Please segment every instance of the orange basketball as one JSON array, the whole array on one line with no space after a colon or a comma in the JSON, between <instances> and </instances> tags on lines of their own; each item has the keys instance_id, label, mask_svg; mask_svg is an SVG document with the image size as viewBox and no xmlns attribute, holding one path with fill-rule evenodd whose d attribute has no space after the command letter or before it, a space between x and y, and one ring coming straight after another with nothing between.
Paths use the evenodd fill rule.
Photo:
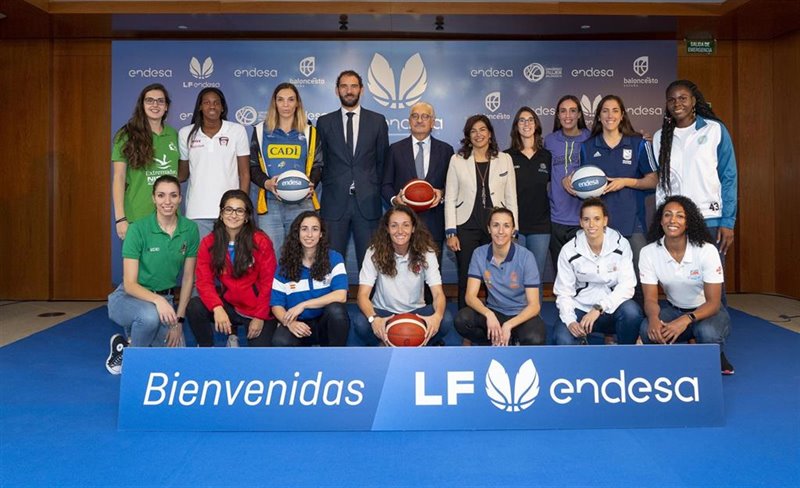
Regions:
<instances>
[{"instance_id":1,"label":"orange basketball","mask_svg":"<svg viewBox=\"0 0 800 488\"><path fill-rule=\"evenodd\" d=\"M387 336L387 342L394 347L417 347L422 345L425 339L427 331L427 323L419 316L412 313L404 313L396 315L386 322Z\"/></svg>"},{"instance_id":2,"label":"orange basketball","mask_svg":"<svg viewBox=\"0 0 800 488\"><path fill-rule=\"evenodd\" d=\"M403 188L403 193L408 206L417 212L422 212L431 208L436 196L432 185L426 181L421 179L411 179Z\"/></svg>"}]
</instances>

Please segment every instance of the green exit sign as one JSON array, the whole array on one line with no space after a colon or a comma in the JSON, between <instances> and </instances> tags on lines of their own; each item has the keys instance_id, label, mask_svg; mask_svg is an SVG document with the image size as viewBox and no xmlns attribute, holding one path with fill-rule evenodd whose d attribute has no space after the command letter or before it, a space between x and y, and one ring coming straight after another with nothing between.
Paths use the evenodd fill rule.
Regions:
<instances>
[{"instance_id":1,"label":"green exit sign","mask_svg":"<svg viewBox=\"0 0 800 488\"><path fill-rule=\"evenodd\" d=\"M686 45L687 53L694 54L705 54L710 55L715 53L716 47L716 40L686 40Z\"/></svg>"}]
</instances>

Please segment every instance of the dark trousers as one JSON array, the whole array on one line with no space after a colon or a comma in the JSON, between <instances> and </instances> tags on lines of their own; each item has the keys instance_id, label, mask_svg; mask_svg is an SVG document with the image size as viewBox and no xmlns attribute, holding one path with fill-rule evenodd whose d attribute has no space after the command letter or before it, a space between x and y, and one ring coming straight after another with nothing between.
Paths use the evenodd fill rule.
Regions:
<instances>
[{"instance_id":1,"label":"dark trousers","mask_svg":"<svg viewBox=\"0 0 800 488\"><path fill-rule=\"evenodd\" d=\"M213 311L209 311L205 306L199 297L193 297L190 301L187 307L187 316L189 324L197 342L200 347L212 347L214 343L214 333L215 327ZM267 347L271 345L274 333L278 322L274 319L265 320L261 333L256 337L248 340L248 346L253 347ZM223 307L228 316L232 326L243 326L248 329L251 319L240 315L235 310L230 304L223 300Z\"/></svg>"},{"instance_id":2,"label":"dark trousers","mask_svg":"<svg viewBox=\"0 0 800 488\"><path fill-rule=\"evenodd\" d=\"M558 268L558 258L561 250L565 244L574 238L581 226L572 226L551 222L551 235L549 247L550 254L554 270L557 272Z\"/></svg>"},{"instance_id":3,"label":"dark trousers","mask_svg":"<svg viewBox=\"0 0 800 488\"><path fill-rule=\"evenodd\" d=\"M488 330L486 318L470 307L460 309L455 320L455 328L461 336L469 340L474 344L485 345L491 344L488 338ZM541 317L537 315L514 328L511 333L510 344L531 345L544 345L546 337L546 326ZM501 325L512 317L493 310Z\"/></svg>"},{"instance_id":4,"label":"dark trousers","mask_svg":"<svg viewBox=\"0 0 800 488\"><path fill-rule=\"evenodd\" d=\"M371 237L378 225L378 219L366 219L361 213L358 207L354 194L347 199L347 208L340 219L336 220L325 219L328 232L330 247L340 253L347 260L347 248L351 232L354 239L357 263L360 271Z\"/></svg>"},{"instance_id":5,"label":"dark trousers","mask_svg":"<svg viewBox=\"0 0 800 488\"><path fill-rule=\"evenodd\" d=\"M323 346L345 346L350 328L350 321L345 304L336 302L326 305L322 315L314 319L301 320L311 328L312 333L309 337L298 338L286 327L278 326L272 338L272 346L280 347L310 346L316 344Z\"/></svg>"},{"instance_id":6,"label":"dark trousers","mask_svg":"<svg viewBox=\"0 0 800 488\"><path fill-rule=\"evenodd\" d=\"M486 229L474 229L458 227L458 235L461 251L455 252L456 256L458 272L458 303L459 309L466 307L465 295L469 265L475 250L480 246L491 242L491 238Z\"/></svg>"}]
</instances>

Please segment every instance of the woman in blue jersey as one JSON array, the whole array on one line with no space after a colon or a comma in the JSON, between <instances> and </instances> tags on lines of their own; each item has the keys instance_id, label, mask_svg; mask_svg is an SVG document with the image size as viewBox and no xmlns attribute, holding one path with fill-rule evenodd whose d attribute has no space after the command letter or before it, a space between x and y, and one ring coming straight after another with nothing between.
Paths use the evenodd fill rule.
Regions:
<instances>
[{"instance_id":1,"label":"woman in blue jersey","mask_svg":"<svg viewBox=\"0 0 800 488\"><path fill-rule=\"evenodd\" d=\"M290 83L280 83L273 92L266 119L254 127L250 148L250 173L252 182L258 186L257 210L259 217L259 225L271 238L277 252L281 249L289 228L296 217L304 211L318 209L319 206L313 188L321 179L322 153L316 130L307 120L300 95L296 87ZM295 203L284 203L275 193L278 175L289 170L298 170L307 175L312 183L308 199Z\"/></svg>"},{"instance_id":2,"label":"woman in blue jersey","mask_svg":"<svg viewBox=\"0 0 800 488\"><path fill-rule=\"evenodd\" d=\"M344 346L347 340L350 323L345 304L347 296L348 280L342 255L330 249L324 222L315 211L304 211L293 221L281 252L279 267L274 279L271 300L272 310L280 324L273 337L272 345L282 347L318 344L324 346Z\"/></svg>"},{"instance_id":3,"label":"woman in blue jersey","mask_svg":"<svg viewBox=\"0 0 800 488\"><path fill-rule=\"evenodd\" d=\"M615 95L607 95L601 99L596 110L591 136L582 146L581 165L594 165L600 167L608 177L609 181L602 199L608 209L610 217L609 225L629 240L633 253L634 264L638 262L639 251L646 243L645 233L646 229L644 199L646 190L655 188L657 181L655 162L652 157L649 145L633 128L621 98Z\"/></svg>"},{"instance_id":4,"label":"woman in blue jersey","mask_svg":"<svg viewBox=\"0 0 800 488\"><path fill-rule=\"evenodd\" d=\"M669 195L684 195L690 198L699 208L720 252L724 255L734 243L734 228L737 210L737 166L730 135L696 85L689 80L677 80L670 84L666 91L666 115L661 129L654 135L654 151L658 156L658 170L659 182L656 190L657 204L662 203Z\"/></svg>"},{"instance_id":5,"label":"woman in blue jersey","mask_svg":"<svg viewBox=\"0 0 800 488\"><path fill-rule=\"evenodd\" d=\"M581 202L574 194L570 186L570 176L580 165L581 144L590 136L578 98L573 95L565 95L557 102L553 132L544 138L544 147L552 154L551 183L549 189L551 232L549 247L553 268L557 267L557 260L562 247L575 236L580 227L579 222L579 214Z\"/></svg>"},{"instance_id":6,"label":"woman in blue jersey","mask_svg":"<svg viewBox=\"0 0 800 488\"><path fill-rule=\"evenodd\" d=\"M550 205L547 193L550 180L551 164L551 153L543 147L541 120L530 107L525 106L519 109L514 119L510 135L511 147L505 151L511 156L516 176L516 187L522 191L518 190L517 201L519 217L519 242L533 253L540 277L544 276L544 270L550 239ZM542 287L539 288L541 300Z\"/></svg>"}]
</instances>

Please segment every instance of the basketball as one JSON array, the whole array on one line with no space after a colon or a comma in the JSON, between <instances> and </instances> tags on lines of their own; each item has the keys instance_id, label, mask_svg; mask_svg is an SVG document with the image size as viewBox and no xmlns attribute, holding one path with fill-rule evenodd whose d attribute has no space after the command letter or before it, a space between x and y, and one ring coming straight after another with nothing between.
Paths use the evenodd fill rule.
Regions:
<instances>
[{"instance_id":1,"label":"basketball","mask_svg":"<svg viewBox=\"0 0 800 488\"><path fill-rule=\"evenodd\" d=\"M288 170L278 176L276 187L276 193L284 202L291 203L296 203L305 199L308 194L310 183L306 175L300 171L296 170Z\"/></svg>"},{"instance_id":2,"label":"basketball","mask_svg":"<svg viewBox=\"0 0 800 488\"><path fill-rule=\"evenodd\" d=\"M403 188L403 194L408 206L416 212L421 212L430 209L436 197L434 189L431 184L424 180L420 179L411 179Z\"/></svg>"},{"instance_id":3,"label":"basketball","mask_svg":"<svg viewBox=\"0 0 800 488\"><path fill-rule=\"evenodd\" d=\"M386 322L387 342L394 347L417 347L422 345L425 340L427 329L427 325L424 319L413 313L403 313L396 315Z\"/></svg>"},{"instance_id":4,"label":"basketball","mask_svg":"<svg viewBox=\"0 0 800 488\"><path fill-rule=\"evenodd\" d=\"M571 186L579 198L584 199L601 196L605 190L607 185L607 178L603 170L596 166L592 165L581 166L572 176Z\"/></svg>"}]
</instances>

